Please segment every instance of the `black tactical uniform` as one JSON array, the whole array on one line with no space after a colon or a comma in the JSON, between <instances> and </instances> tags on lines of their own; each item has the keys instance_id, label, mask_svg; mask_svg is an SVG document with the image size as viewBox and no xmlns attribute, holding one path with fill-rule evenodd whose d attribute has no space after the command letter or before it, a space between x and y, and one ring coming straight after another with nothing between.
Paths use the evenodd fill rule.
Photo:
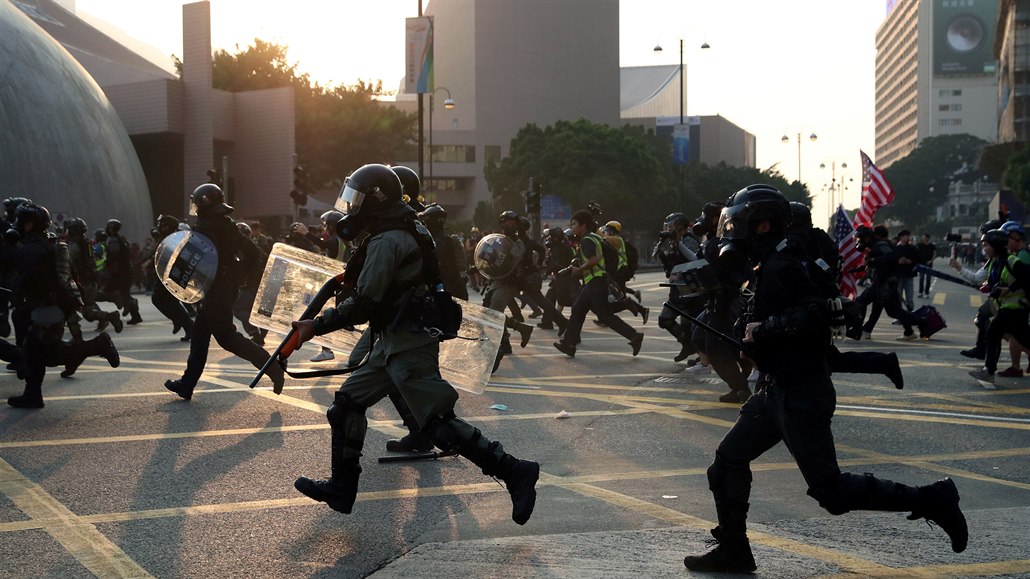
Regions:
<instances>
[{"instance_id":1,"label":"black tactical uniform","mask_svg":"<svg viewBox=\"0 0 1030 579\"><path fill-rule=\"evenodd\" d=\"M579 281L570 274L558 276L560 272L569 266L573 259L574 253L569 241L560 227L553 227L547 232L547 236L544 242L545 250L545 258L544 273L551 276L549 287L544 299L551 309L545 309L540 322L536 326L543 329L552 330L556 324L560 333L564 332L567 321L564 317L555 315L561 313L561 308L572 305L578 292Z\"/></svg>"},{"instance_id":2,"label":"black tactical uniform","mask_svg":"<svg viewBox=\"0 0 1030 579\"><path fill-rule=\"evenodd\" d=\"M65 222L72 277L78 286L83 304L79 312L72 312L68 317L68 326L74 340L82 341L82 333L79 320L84 319L91 322L98 322L97 331L103 331L109 323L117 332L121 333L123 325L118 311L108 312L104 311L97 305L98 283L93 245L85 236L88 230L86 222L80 218L75 218Z\"/></svg>"},{"instance_id":3,"label":"black tactical uniform","mask_svg":"<svg viewBox=\"0 0 1030 579\"><path fill-rule=\"evenodd\" d=\"M294 323L301 343L311 337L369 322L374 341L367 364L350 374L338 392L326 415L331 427L332 475L327 481L299 477L294 484L300 492L341 512L350 513L356 497L361 453L367 428L366 409L397 389L409 405L423 430L440 449L456 451L490 474L505 481L513 502L512 519L519 524L527 523L535 503L539 464L509 456L498 442L489 440L477 429L454 416L453 407L459 395L439 373L439 340L412 323L394 323L411 290L430 284L427 275L436 259L428 233L421 234L415 224L415 212L401 201L401 185L397 175L384 165L366 165L350 175L340 200L347 205L347 217L339 222L338 232L345 239L354 239L362 230L370 233L355 253L348 278L356 277L353 295L334 308L327 309L315 320Z\"/></svg>"},{"instance_id":4,"label":"black tactical uniform","mask_svg":"<svg viewBox=\"0 0 1030 579\"><path fill-rule=\"evenodd\" d=\"M242 280L251 268L263 266L258 248L250 239L242 235L229 215L234 209L226 204L220 188L210 183L199 186L193 193L193 202L196 206L198 217L195 231L208 237L216 247L218 254L218 273L201 301L193 329L188 360L181 379L166 381L165 387L188 401L203 372L212 335L222 348L246 360L260 370L270 355L259 346L239 332L233 322L232 307ZM278 394L284 385L284 373L280 366L274 365L267 372Z\"/></svg>"},{"instance_id":5,"label":"black tactical uniform","mask_svg":"<svg viewBox=\"0 0 1030 579\"><path fill-rule=\"evenodd\" d=\"M731 242L720 256L745 255L758 266L754 301L744 339L748 352L762 374L758 390L742 407L737 421L719 445L707 478L714 496L719 525L711 531L719 545L704 555L685 557L684 564L693 571L751 572L757 569L745 531L752 477L749 464L781 441L787 445L808 485L808 494L831 514L838 515L854 510L913 511L911 518L925 517L941 526L949 535L956 553L966 549L967 526L958 504L958 491L950 478L919 488L876 478L872 474L858 475L839 470L830 425L837 399L825 357L829 343L829 312L826 302L806 271L803 250L783 241L784 230L790 218L790 208L783 195L768 185L752 185L730 197L720 222L720 235Z\"/></svg>"},{"instance_id":6,"label":"black tactical uniform","mask_svg":"<svg viewBox=\"0 0 1030 579\"><path fill-rule=\"evenodd\" d=\"M903 307L899 290L898 267L898 255L893 244L886 237L886 228L879 234L868 235L863 233L869 229L860 227L858 231L861 232L860 243L870 248L865 258L867 272L871 278L871 284L855 301L861 307L864 320L863 331L866 336L870 335L882 311L886 311L889 316L899 321L905 330L902 339L916 339L913 326L918 326L918 320ZM872 310L866 319L866 308L871 304Z\"/></svg>"},{"instance_id":7,"label":"black tactical uniform","mask_svg":"<svg viewBox=\"0 0 1030 579\"><path fill-rule=\"evenodd\" d=\"M459 241L444 232L447 213L442 207L436 204L431 204L418 215L431 234L436 245L436 250L440 265L441 280L448 292L455 297L465 300L469 299L467 285L462 275L465 269L466 259L464 249Z\"/></svg>"},{"instance_id":8,"label":"black tactical uniform","mask_svg":"<svg viewBox=\"0 0 1030 579\"><path fill-rule=\"evenodd\" d=\"M129 242L120 235L121 223L117 219L112 219L107 222L105 229L107 254L106 258L107 282L107 294L124 315L131 316L127 324L132 325L142 322L139 312L138 301L131 296L132 272L132 266Z\"/></svg>"},{"instance_id":9,"label":"black tactical uniform","mask_svg":"<svg viewBox=\"0 0 1030 579\"><path fill-rule=\"evenodd\" d=\"M61 376L70 376L86 357L96 355L105 357L113 368L119 365L119 356L109 335L104 333L89 341L70 343L62 340L66 315L81 306L81 298L71 276L67 245L48 235L47 230L50 224L49 213L44 207L32 204L23 204L17 210L17 228L23 239L18 258L18 276L14 290L15 312L19 317L29 320L29 329L25 338L23 351L24 361L20 373L26 381L24 395L8 398L8 404L20 408L40 408L44 406L41 389L47 365L65 364L66 369Z\"/></svg>"},{"instance_id":10,"label":"black tactical uniform","mask_svg":"<svg viewBox=\"0 0 1030 579\"><path fill-rule=\"evenodd\" d=\"M662 264L666 277L670 277L673 268L678 265L696 260L700 249L700 241L690 230L690 221L685 214L677 212L668 215L665 220L659 241L652 251L652 257L658 259ZM681 344L681 350L673 359L678 362L683 360L699 350L692 340L691 324L671 309L664 306L658 317L658 325L670 333ZM670 287L669 292L669 301L695 317L703 310L703 300L693 299L683 299L676 287Z\"/></svg>"}]
</instances>

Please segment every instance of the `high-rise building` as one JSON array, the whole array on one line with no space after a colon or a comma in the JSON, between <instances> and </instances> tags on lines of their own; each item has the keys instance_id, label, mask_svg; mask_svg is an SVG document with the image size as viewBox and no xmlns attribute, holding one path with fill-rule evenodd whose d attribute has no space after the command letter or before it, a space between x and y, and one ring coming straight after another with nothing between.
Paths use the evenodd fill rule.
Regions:
<instances>
[{"instance_id":1,"label":"high-rise building","mask_svg":"<svg viewBox=\"0 0 1030 579\"><path fill-rule=\"evenodd\" d=\"M889 13L876 33L875 112L876 163L883 169L911 152L923 138L951 134L969 134L994 143L998 136L997 62L993 56L999 0L896 0L888 3Z\"/></svg>"},{"instance_id":2,"label":"high-rise building","mask_svg":"<svg viewBox=\"0 0 1030 579\"><path fill-rule=\"evenodd\" d=\"M998 21L997 39L994 48L999 64L998 100L999 106L998 141L1002 143L1030 141L1030 93L1026 90L1030 83L1030 5L1030 0L1002 0Z\"/></svg>"}]
</instances>

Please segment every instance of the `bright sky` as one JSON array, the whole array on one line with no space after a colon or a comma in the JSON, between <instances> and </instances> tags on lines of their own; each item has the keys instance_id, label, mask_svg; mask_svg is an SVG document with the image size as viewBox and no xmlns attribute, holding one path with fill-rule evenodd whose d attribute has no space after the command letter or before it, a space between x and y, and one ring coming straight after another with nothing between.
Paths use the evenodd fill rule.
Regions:
<instances>
[{"instance_id":1,"label":"bright sky","mask_svg":"<svg viewBox=\"0 0 1030 579\"><path fill-rule=\"evenodd\" d=\"M622 66L678 63L678 41L684 38L687 71L688 115L721 115L757 137L757 165L762 169L776 165L789 181L799 178L797 133L801 133L801 178L815 194L814 217L818 224L828 212L828 195L822 191L831 181L831 165L835 160L839 180L842 162L848 165L844 175L850 179L844 205L856 208L860 199L860 148L874 157L874 91L875 31L885 16L886 0L620 0L620 56ZM350 84L361 80L383 80L385 89L395 89L404 73L404 17L417 16L418 0L212 0L212 45L232 51L250 44L255 37L289 46L289 58L318 81ZM155 56L182 54L181 0L75 0L79 15L96 17L157 48ZM698 48L706 40L712 48L703 52ZM657 42L665 48L660 54L652 51ZM784 134L790 136L790 144L780 142ZM814 132L819 138L813 143L807 137ZM158 63L170 67L169 57Z\"/></svg>"}]
</instances>

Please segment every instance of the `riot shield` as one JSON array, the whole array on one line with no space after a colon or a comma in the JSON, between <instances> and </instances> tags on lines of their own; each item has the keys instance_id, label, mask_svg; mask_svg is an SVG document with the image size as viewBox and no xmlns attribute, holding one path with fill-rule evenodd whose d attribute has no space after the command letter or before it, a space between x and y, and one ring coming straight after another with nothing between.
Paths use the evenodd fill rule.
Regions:
<instances>
[{"instance_id":1,"label":"riot shield","mask_svg":"<svg viewBox=\"0 0 1030 579\"><path fill-rule=\"evenodd\" d=\"M299 319L316 293L328 280L344 271L345 264L333 259L277 242L273 247L257 292L250 318L250 324L284 336L290 331L292 321ZM459 335L463 338L453 339L441 343L439 363L442 377L455 387L476 394L484 393L502 336L505 318L503 314L457 299L462 308L463 318ZM347 359L357 345L362 332L341 330L312 338L311 343L329 348L342 355L337 359Z\"/></svg>"},{"instance_id":2,"label":"riot shield","mask_svg":"<svg viewBox=\"0 0 1030 579\"><path fill-rule=\"evenodd\" d=\"M474 264L477 269L485 278L493 280L507 277L515 271L522 259L525 249L521 242L517 243L505 235L494 233L483 237L476 246L473 255Z\"/></svg>"},{"instance_id":3,"label":"riot shield","mask_svg":"<svg viewBox=\"0 0 1030 579\"><path fill-rule=\"evenodd\" d=\"M195 303L201 300L212 285L218 270L218 254L213 242L202 234L192 231L179 231L164 238L157 246L154 263L156 274L168 291L179 300L186 303Z\"/></svg>"}]
</instances>

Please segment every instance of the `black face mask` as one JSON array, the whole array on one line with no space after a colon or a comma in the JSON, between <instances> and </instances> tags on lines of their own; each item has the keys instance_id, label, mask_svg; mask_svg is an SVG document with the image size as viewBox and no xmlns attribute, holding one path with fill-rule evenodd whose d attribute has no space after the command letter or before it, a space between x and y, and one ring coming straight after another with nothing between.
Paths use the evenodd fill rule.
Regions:
<instances>
[{"instance_id":1,"label":"black face mask","mask_svg":"<svg viewBox=\"0 0 1030 579\"><path fill-rule=\"evenodd\" d=\"M354 241L366 225L363 219L357 214L346 214L343 218L338 221L336 225L336 233L339 238L345 241Z\"/></svg>"}]
</instances>

